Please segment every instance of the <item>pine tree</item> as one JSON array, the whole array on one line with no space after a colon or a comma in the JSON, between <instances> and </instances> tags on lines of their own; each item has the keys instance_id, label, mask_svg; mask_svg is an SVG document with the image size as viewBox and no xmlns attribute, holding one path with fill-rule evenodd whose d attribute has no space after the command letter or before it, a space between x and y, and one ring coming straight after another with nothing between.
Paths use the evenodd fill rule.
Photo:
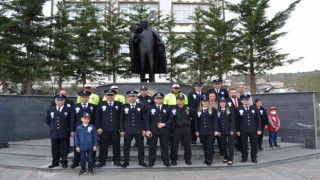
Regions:
<instances>
[{"instance_id":1,"label":"pine tree","mask_svg":"<svg viewBox=\"0 0 320 180\"><path fill-rule=\"evenodd\" d=\"M73 18L71 33L73 37L71 43L73 44L71 54L75 57L72 61L71 66L73 69L73 78L84 85L89 80L94 81L98 77L103 75L102 72L106 65L99 60L99 55L100 51L99 46L100 42L97 33L99 31L100 25L98 21L98 15L99 10L93 6L89 0L85 0L84 2L79 4L71 11L74 11L76 15L74 19Z\"/></svg>"},{"instance_id":2,"label":"pine tree","mask_svg":"<svg viewBox=\"0 0 320 180\"><path fill-rule=\"evenodd\" d=\"M269 7L269 0L243 0L238 4L228 4L228 8L234 13L238 15L239 26L238 33L239 43L236 49L236 59L238 63L236 69L240 72L250 76L250 83L251 93L256 93L256 76L274 68L278 66L282 66L299 60L302 58L288 59L288 54L284 53L280 53L278 48L276 48L279 38L284 36L287 32L280 32L281 28L285 25L291 14L300 1L298 0L289 5L288 8L275 14L271 19L267 19L266 12Z\"/></svg>"},{"instance_id":3,"label":"pine tree","mask_svg":"<svg viewBox=\"0 0 320 180\"><path fill-rule=\"evenodd\" d=\"M128 42L129 33L127 29L127 24L123 18L122 18L115 1L112 0L107 2L106 7L106 11L104 14L104 19L101 23L101 29L98 33L101 40L100 47L101 58L102 62L106 63L107 65L103 72L106 74L111 74L113 77L113 83L116 83L116 76L118 75L126 77L130 72L130 62L125 55L120 53L121 44L122 45Z\"/></svg>"},{"instance_id":4,"label":"pine tree","mask_svg":"<svg viewBox=\"0 0 320 180\"><path fill-rule=\"evenodd\" d=\"M10 70L13 76L12 79L24 85L27 94L31 96L33 83L38 80L44 80L49 78L48 68L46 58L48 48L47 48L48 28L48 19L42 14L43 6L46 0L35 0L31 1L27 0L13 0L2 4L2 11L10 15L6 17L10 20L0 25L0 27L2 34L5 38L4 40L12 51L10 51L10 55L6 54L6 59L10 66Z\"/></svg>"}]
</instances>

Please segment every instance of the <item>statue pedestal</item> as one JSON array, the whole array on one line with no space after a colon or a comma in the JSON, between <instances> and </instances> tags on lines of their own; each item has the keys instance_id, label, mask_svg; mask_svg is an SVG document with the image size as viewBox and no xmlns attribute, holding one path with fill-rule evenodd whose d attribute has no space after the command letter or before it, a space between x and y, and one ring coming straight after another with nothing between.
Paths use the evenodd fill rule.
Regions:
<instances>
[{"instance_id":1,"label":"statue pedestal","mask_svg":"<svg viewBox=\"0 0 320 180\"><path fill-rule=\"evenodd\" d=\"M109 89L113 85L117 85L119 89L119 93L123 95L126 95L126 92L131 90L135 90L139 92L141 86L145 86L148 88L148 92L151 96L152 95L155 93L163 93L164 95L170 93L172 89L172 85L176 83L147 83L141 82L143 83L122 83L110 84L97 87L97 89L95 89L95 93L96 93L101 97L105 96L104 95L104 90ZM180 84L179 83L181 92L187 94L191 91L192 91L192 87L188 85L182 84Z\"/></svg>"}]
</instances>

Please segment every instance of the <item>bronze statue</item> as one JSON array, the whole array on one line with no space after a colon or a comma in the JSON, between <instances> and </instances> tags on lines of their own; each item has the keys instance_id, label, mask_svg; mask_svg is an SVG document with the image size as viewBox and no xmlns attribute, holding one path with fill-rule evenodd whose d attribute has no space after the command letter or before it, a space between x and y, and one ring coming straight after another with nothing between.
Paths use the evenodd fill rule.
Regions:
<instances>
[{"instance_id":1,"label":"bronze statue","mask_svg":"<svg viewBox=\"0 0 320 180\"><path fill-rule=\"evenodd\" d=\"M149 82L155 82L155 74L166 73L166 56L164 44L158 32L152 29L148 28L149 24L148 20L143 20L138 24L132 25L130 28L131 34L132 32L129 42L130 53L132 73L135 74L140 74L140 78L141 82L147 82L148 79L144 78L146 74L149 74Z\"/></svg>"}]
</instances>

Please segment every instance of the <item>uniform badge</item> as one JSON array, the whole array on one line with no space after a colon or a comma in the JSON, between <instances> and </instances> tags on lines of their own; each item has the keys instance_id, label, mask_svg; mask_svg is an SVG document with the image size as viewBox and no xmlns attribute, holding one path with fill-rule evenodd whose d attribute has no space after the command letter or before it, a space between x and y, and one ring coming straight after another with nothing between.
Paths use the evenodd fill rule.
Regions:
<instances>
[{"instance_id":1,"label":"uniform badge","mask_svg":"<svg viewBox=\"0 0 320 180\"><path fill-rule=\"evenodd\" d=\"M52 112L50 114L52 119L53 117L54 119L54 112Z\"/></svg>"},{"instance_id":2,"label":"uniform badge","mask_svg":"<svg viewBox=\"0 0 320 180\"><path fill-rule=\"evenodd\" d=\"M151 115L154 115L156 111L155 109L151 109Z\"/></svg>"},{"instance_id":3,"label":"uniform badge","mask_svg":"<svg viewBox=\"0 0 320 180\"><path fill-rule=\"evenodd\" d=\"M244 110L240 109L242 110L239 110L240 115L243 116Z\"/></svg>"},{"instance_id":4,"label":"uniform badge","mask_svg":"<svg viewBox=\"0 0 320 180\"><path fill-rule=\"evenodd\" d=\"M232 103L230 102L228 102L228 106L231 107L232 105Z\"/></svg>"},{"instance_id":5,"label":"uniform badge","mask_svg":"<svg viewBox=\"0 0 320 180\"><path fill-rule=\"evenodd\" d=\"M68 114L68 112L65 112L64 115L67 116Z\"/></svg>"},{"instance_id":6,"label":"uniform badge","mask_svg":"<svg viewBox=\"0 0 320 180\"><path fill-rule=\"evenodd\" d=\"M75 110L76 110L76 113L79 113L80 109L78 106Z\"/></svg>"},{"instance_id":7,"label":"uniform badge","mask_svg":"<svg viewBox=\"0 0 320 180\"><path fill-rule=\"evenodd\" d=\"M120 108L117 106L115 106L115 109L118 110Z\"/></svg>"},{"instance_id":8,"label":"uniform badge","mask_svg":"<svg viewBox=\"0 0 320 180\"><path fill-rule=\"evenodd\" d=\"M252 110L252 113L255 113L255 110Z\"/></svg>"},{"instance_id":9,"label":"uniform badge","mask_svg":"<svg viewBox=\"0 0 320 180\"><path fill-rule=\"evenodd\" d=\"M172 109L172 114L175 115L176 115L176 109Z\"/></svg>"},{"instance_id":10,"label":"uniform badge","mask_svg":"<svg viewBox=\"0 0 320 180\"><path fill-rule=\"evenodd\" d=\"M263 115L263 110L260 110L260 114Z\"/></svg>"},{"instance_id":11,"label":"uniform badge","mask_svg":"<svg viewBox=\"0 0 320 180\"><path fill-rule=\"evenodd\" d=\"M221 94L224 95L224 92L222 90Z\"/></svg>"},{"instance_id":12,"label":"uniform badge","mask_svg":"<svg viewBox=\"0 0 320 180\"><path fill-rule=\"evenodd\" d=\"M194 95L193 93L193 97L195 100L197 95L195 93Z\"/></svg>"},{"instance_id":13,"label":"uniform badge","mask_svg":"<svg viewBox=\"0 0 320 180\"><path fill-rule=\"evenodd\" d=\"M71 107L71 104L67 104L67 107Z\"/></svg>"},{"instance_id":14,"label":"uniform badge","mask_svg":"<svg viewBox=\"0 0 320 180\"><path fill-rule=\"evenodd\" d=\"M128 114L129 110L128 108L123 109L125 110L125 114Z\"/></svg>"},{"instance_id":15,"label":"uniform badge","mask_svg":"<svg viewBox=\"0 0 320 180\"><path fill-rule=\"evenodd\" d=\"M201 112L197 112L199 118L201 116Z\"/></svg>"},{"instance_id":16,"label":"uniform badge","mask_svg":"<svg viewBox=\"0 0 320 180\"><path fill-rule=\"evenodd\" d=\"M90 109L93 110L93 107L91 105Z\"/></svg>"},{"instance_id":17,"label":"uniform badge","mask_svg":"<svg viewBox=\"0 0 320 180\"><path fill-rule=\"evenodd\" d=\"M90 126L89 125L88 129L89 134L91 132L93 128Z\"/></svg>"},{"instance_id":18,"label":"uniform badge","mask_svg":"<svg viewBox=\"0 0 320 180\"><path fill-rule=\"evenodd\" d=\"M163 113L166 113L166 111L167 110L163 109Z\"/></svg>"},{"instance_id":19,"label":"uniform badge","mask_svg":"<svg viewBox=\"0 0 320 180\"><path fill-rule=\"evenodd\" d=\"M102 105L102 110L105 111L106 111L107 106L106 108L105 104L103 107Z\"/></svg>"},{"instance_id":20,"label":"uniform badge","mask_svg":"<svg viewBox=\"0 0 320 180\"><path fill-rule=\"evenodd\" d=\"M150 99L147 100L150 104L151 100Z\"/></svg>"},{"instance_id":21,"label":"uniform badge","mask_svg":"<svg viewBox=\"0 0 320 180\"><path fill-rule=\"evenodd\" d=\"M230 112L229 110L225 112L227 113L225 114L228 114L229 116Z\"/></svg>"},{"instance_id":22,"label":"uniform badge","mask_svg":"<svg viewBox=\"0 0 320 180\"><path fill-rule=\"evenodd\" d=\"M140 111L142 109L138 108L137 107L137 111Z\"/></svg>"},{"instance_id":23,"label":"uniform badge","mask_svg":"<svg viewBox=\"0 0 320 180\"><path fill-rule=\"evenodd\" d=\"M189 116L189 111L190 110L186 109L186 112Z\"/></svg>"}]
</instances>

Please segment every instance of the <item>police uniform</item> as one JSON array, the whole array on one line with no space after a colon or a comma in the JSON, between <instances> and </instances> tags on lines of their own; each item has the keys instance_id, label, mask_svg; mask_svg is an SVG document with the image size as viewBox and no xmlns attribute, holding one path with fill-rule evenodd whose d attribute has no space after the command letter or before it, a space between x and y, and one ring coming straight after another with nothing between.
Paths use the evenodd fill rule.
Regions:
<instances>
[{"instance_id":1,"label":"police uniform","mask_svg":"<svg viewBox=\"0 0 320 180\"><path fill-rule=\"evenodd\" d=\"M220 99L221 97L225 97L223 98L227 99L229 98L229 94L227 90L223 88L219 89L212 88L207 91L208 96L211 92L214 92L216 95L216 99ZM218 79L216 79L211 82L215 83L222 83L222 81Z\"/></svg>"},{"instance_id":2,"label":"police uniform","mask_svg":"<svg viewBox=\"0 0 320 180\"><path fill-rule=\"evenodd\" d=\"M188 99L187 95L184 94L179 92L180 93L175 94L171 92L172 93L170 93L166 95L165 94L164 100L164 104L169 106L174 107L176 104L176 95L179 94L183 94L185 98L184 104L187 105L188 105ZM173 84L172 88L180 88L180 85L178 84Z\"/></svg>"},{"instance_id":3,"label":"police uniform","mask_svg":"<svg viewBox=\"0 0 320 180\"><path fill-rule=\"evenodd\" d=\"M126 102L125 96L123 96L123 95L118 93L118 86L117 85L113 85L109 88L111 89L115 91L116 91L116 93L114 97L114 100L117 101L121 102L123 104L127 103ZM106 101L106 97L104 96L102 100L102 101Z\"/></svg>"},{"instance_id":4,"label":"police uniform","mask_svg":"<svg viewBox=\"0 0 320 180\"><path fill-rule=\"evenodd\" d=\"M170 108L164 105L163 104L159 105L154 104L148 108L147 112L146 127L146 131L151 131L152 135L150 138L149 145L149 166L151 167L153 166L155 161L156 161L156 156L157 144L159 138L160 140L161 158L165 166L170 166L169 161L169 152L168 148L169 134L169 130L168 126L170 126L172 122L172 120L170 117ZM153 97L154 99L157 98L162 98L163 100L164 95L160 93L156 93ZM162 128L158 128L158 123L163 123L165 126Z\"/></svg>"},{"instance_id":5,"label":"police uniform","mask_svg":"<svg viewBox=\"0 0 320 180\"><path fill-rule=\"evenodd\" d=\"M96 120L96 125L97 129L102 129L103 133L100 137L100 146L99 163L98 167L103 167L105 164L108 154L108 145L111 144L113 145L113 159L114 165L119 166L121 166L120 159L120 133L119 135L120 127L120 114L122 106L122 103L117 101L113 101L109 102L107 101L103 101L98 104L98 105L95 116ZM103 91L107 95L115 95L116 91L115 91L111 89Z\"/></svg>"},{"instance_id":6,"label":"police uniform","mask_svg":"<svg viewBox=\"0 0 320 180\"><path fill-rule=\"evenodd\" d=\"M251 159L256 162L257 154L257 148L258 144L257 139L258 138L257 131L261 131L261 119L260 114L257 108L253 106L249 105L248 108L241 104L236 110L236 126L237 132L240 132L241 144L242 145L241 150L242 154L242 158L241 162L246 162L248 157L247 145L248 143L248 137L250 138L251 152ZM242 95L241 98L244 99L249 99L251 95Z\"/></svg>"},{"instance_id":7,"label":"police uniform","mask_svg":"<svg viewBox=\"0 0 320 180\"><path fill-rule=\"evenodd\" d=\"M262 106L261 108L257 110L259 111L261 118L261 135L258 135L258 149L263 150L262 148L263 136L264 130L266 125L268 125L268 116L266 111Z\"/></svg>"},{"instance_id":8,"label":"police uniform","mask_svg":"<svg viewBox=\"0 0 320 180\"><path fill-rule=\"evenodd\" d=\"M171 111L170 113L172 117L173 121L173 128L174 128L170 154L171 160L172 160L171 165L177 165L178 153L178 149L180 141L181 141L181 143L184 147L184 158L186 162L186 164L191 165L191 154L192 156L191 149L191 121L193 114L192 110L188 107L187 106L179 107L177 104ZM181 100L185 98L186 97L182 94L178 94L176 98Z\"/></svg>"},{"instance_id":9,"label":"police uniform","mask_svg":"<svg viewBox=\"0 0 320 180\"><path fill-rule=\"evenodd\" d=\"M234 110L240 106L242 105L241 100L240 98L236 97L237 98L229 97L231 98L227 99L227 105L229 108L233 108ZM240 136L236 136L234 137L235 139L235 145L238 151L241 151L241 140Z\"/></svg>"},{"instance_id":10,"label":"police uniform","mask_svg":"<svg viewBox=\"0 0 320 180\"><path fill-rule=\"evenodd\" d=\"M68 143L70 135L70 122L71 108L66 106L61 106L63 107L51 107L47 110L46 121L46 122L49 126L49 131L51 140L52 160L53 158L52 163L48 168L52 168L56 166L59 166L59 160L63 168L66 168L68 163L67 159L68 153ZM55 99L64 99L67 98L63 95L57 95L56 94Z\"/></svg>"},{"instance_id":11,"label":"police uniform","mask_svg":"<svg viewBox=\"0 0 320 180\"><path fill-rule=\"evenodd\" d=\"M70 108L71 107L74 105L74 101L71 100L66 98L65 101L65 106ZM55 107L56 105L54 100L52 100L51 105L51 107Z\"/></svg>"},{"instance_id":12,"label":"police uniform","mask_svg":"<svg viewBox=\"0 0 320 180\"><path fill-rule=\"evenodd\" d=\"M89 103L84 103L80 102L72 107L70 122L70 130L71 132L75 132L77 126L82 124L81 118L85 112L89 114L91 118L89 123L93 125L95 124L94 121L95 121L94 116L96 108L96 105ZM73 163L71 166L71 168L73 168L79 165L80 159L80 153L76 151L75 147L74 150L74 156ZM91 94L91 92L85 91L81 91L77 94L80 96L88 96L88 98ZM93 152L94 156L95 158L95 152Z\"/></svg>"},{"instance_id":13,"label":"police uniform","mask_svg":"<svg viewBox=\"0 0 320 180\"><path fill-rule=\"evenodd\" d=\"M225 109L221 109L218 113L219 131L221 134L221 150L224 157L224 161L222 162L227 163L227 161L229 165L233 165L234 151L234 142L236 130L235 119L235 112L233 107L228 107L228 105ZM220 100L220 102L227 102L227 101L223 96ZM232 136L231 132L235 133Z\"/></svg>"},{"instance_id":14,"label":"police uniform","mask_svg":"<svg viewBox=\"0 0 320 180\"><path fill-rule=\"evenodd\" d=\"M198 112L194 115L195 117L195 122L194 120L195 128L195 132L199 132L200 139L203 145L203 147L205 159L204 163L210 166L212 163L214 151L213 145L214 141L214 134L215 130L217 133L218 129L218 121L217 112L215 108L210 107L210 109L208 108L201 108L203 109L196 111ZM208 97L204 96L201 101L207 101L208 103Z\"/></svg>"},{"instance_id":15,"label":"police uniform","mask_svg":"<svg viewBox=\"0 0 320 180\"><path fill-rule=\"evenodd\" d=\"M139 165L146 166L147 166L144 162L144 154L145 156L144 149L143 138L142 131L145 131L146 111L146 109L144 105L140 103L130 104L129 103L123 105L121 110L120 117L120 132L124 132L125 133L124 140L124 162L123 167L127 167L129 165L130 155L130 148L132 139L134 138L137 144L138 150L138 155ZM128 91L127 94L129 96L136 96L138 93L135 91Z\"/></svg>"},{"instance_id":16,"label":"police uniform","mask_svg":"<svg viewBox=\"0 0 320 180\"><path fill-rule=\"evenodd\" d=\"M194 112L198 110L197 109L201 100L205 95L206 97L206 92L202 91L201 92L193 91L189 93L188 97L189 103L189 107L193 109ZM194 124L195 126L194 119L191 125L192 144L196 144L197 138L197 136L195 134L195 129ZM199 86L201 87L203 83L201 82L195 82L194 84L195 86Z\"/></svg>"},{"instance_id":17,"label":"police uniform","mask_svg":"<svg viewBox=\"0 0 320 180\"><path fill-rule=\"evenodd\" d=\"M147 108L153 104L154 104L153 102L153 98L149 95L147 94L146 96L142 96L141 94L137 96L137 103L141 103L145 105L146 107ZM143 86L139 89L142 90L148 90L146 86Z\"/></svg>"}]
</instances>

